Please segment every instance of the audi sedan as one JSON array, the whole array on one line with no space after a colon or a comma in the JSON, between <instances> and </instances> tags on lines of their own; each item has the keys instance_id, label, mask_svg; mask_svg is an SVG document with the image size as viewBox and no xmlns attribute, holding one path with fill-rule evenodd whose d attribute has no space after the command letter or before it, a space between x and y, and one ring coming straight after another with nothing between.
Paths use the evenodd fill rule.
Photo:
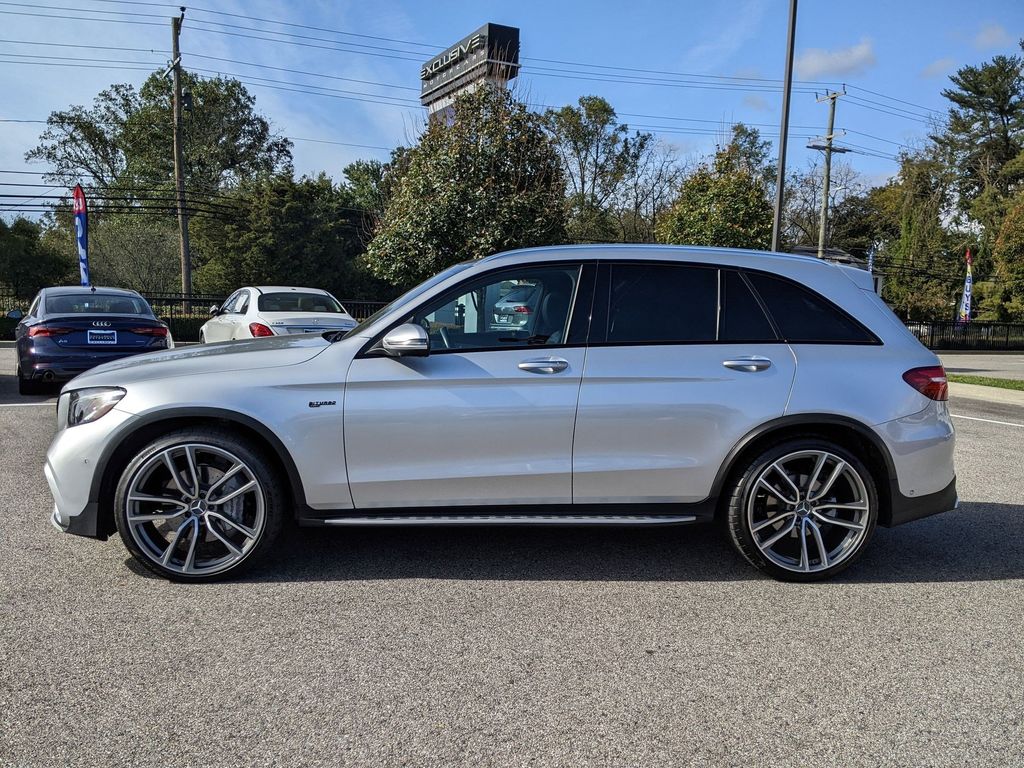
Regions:
<instances>
[{"instance_id":1,"label":"audi sedan","mask_svg":"<svg viewBox=\"0 0 1024 768\"><path fill-rule=\"evenodd\" d=\"M327 331L346 331L355 326L356 322L335 297L322 289L278 286L242 287L220 305L211 307L211 318L200 329L200 342L202 343L291 334L320 333Z\"/></svg>"},{"instance_id":2,"label":"audi sedan","mask_svg":"<svg viewBox=\"0 0 1024 768\"><path fill-rule=\"evenodd\" d=\"M158 319L145 299L135 291L103 287L74 287L45 287L34 298L26 316L20 316L15 331L17 354L17 375L20 395L38 394L50 383L65 382L97 365L140 353L173 348L173 341L167 325Z\"/></svg>"},{"instance_id":3,"label":"audi sedan","mask_svg":"<svg viewBox=\"0 0 1024 768\"><path fill-rule=\"evenodd\" d=\"M57 431L43 470L54 498L53 523L63 531L103 539L116 533L141 565L166 578L195 582L235 575L269 554L286 522L322 527L503 525L670 526L717 520L742 559L775 578L805 582L832 576L858 561L878 525L893 526L956 507L954 440L944 372L936 356L921 345L874 293L869 273L803 256L735 250L647 246L568 246L510 252L454 266L428 280L347 332L269 337L154 354L102 365L65 387L57 403ZM512 284L530 284L537 292L536 310L520 328L493 330L494 305Z\"/></svg>"}]
</instances>

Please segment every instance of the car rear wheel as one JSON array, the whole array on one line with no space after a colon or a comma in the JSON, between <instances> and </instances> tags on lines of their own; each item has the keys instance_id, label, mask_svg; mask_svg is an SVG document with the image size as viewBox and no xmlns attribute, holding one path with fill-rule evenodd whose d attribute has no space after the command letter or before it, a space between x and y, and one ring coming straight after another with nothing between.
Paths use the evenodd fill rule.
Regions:
<instances>
[{"instance_id":1,"label":"car rear wheel","mask_svg":"<svg viewBox=\"0 0 1024 768\"><path fill-rule=\"evenodd\" d=\"M20 395L36 395L42 393L43 389L41 382L22 377L22 370L19 365L16 372L18 383L18 391Z\"/></svg>"},{"instance_id":2,"label":"car rear wheel","mask_svg":"<svg viewBox=\"0 0 1024 768\"><path fill-rule=\"evenodd\" d=\"M825 440L808 438L786 441L770 448L748 464L738 475L728 502L727 521L729 535L736 549L754 566L776 578L789 581L815 581L828 578L850 566L862 553L875 529L878 513L878 498L874 480L864 463L846 448Z\"/></svg>"},{"instance_id":3,"label":"car rear wheel","mask_svg":"<svg viewBox=\"0 0 1024 768\"><path fill-rule=\"evenodd\" d=\"M228 432L210 428L174 432L150 443L126 466L118 484L115 500L115 516L119 534L136 560L149 570L168 579L180 581L210 581L233 576L252 566L270 550L282 527L285 505L278 474L267 458Z\"/></svg>"}]
</instances>

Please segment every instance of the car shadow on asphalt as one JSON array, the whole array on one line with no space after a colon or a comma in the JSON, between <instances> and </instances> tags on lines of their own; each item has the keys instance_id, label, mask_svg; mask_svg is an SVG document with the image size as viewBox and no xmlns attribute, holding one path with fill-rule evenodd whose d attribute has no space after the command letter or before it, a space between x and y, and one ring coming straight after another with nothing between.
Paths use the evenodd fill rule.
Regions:
<instances>
[{"instance_id":1,"label":"car shadow on asphalt","mask_svg":"<svg viewBox=\"0 0 1024 768\"><path fill-rule=\"evenodd\" d=\"M269 560L241 579L250 583L275 582L419 579L538 581L731 581L766 578L735 553L716 525L698 525L667 528L406 528L298 529L288 531ZM878 529L862 560L830 582L834 584L944 582L1024 579L1024 505L963 502L959 510L892 529ZM140 573L142 569L129 560L129 567Z\"/></svg>"},{"instance_id":2,"label":"car shadow on asphalt","mask_svg":"<svg viewBox=\"0 0 1024 768\"><path fill-rule=\"evenodd\" d=\"M58 384L47 385L45 389L38 395L19 395L18 390L17 374L0 373L0 405L38 403L42 403L50 401L58 395L62 385Z\"/></svg>"}]
</instances>

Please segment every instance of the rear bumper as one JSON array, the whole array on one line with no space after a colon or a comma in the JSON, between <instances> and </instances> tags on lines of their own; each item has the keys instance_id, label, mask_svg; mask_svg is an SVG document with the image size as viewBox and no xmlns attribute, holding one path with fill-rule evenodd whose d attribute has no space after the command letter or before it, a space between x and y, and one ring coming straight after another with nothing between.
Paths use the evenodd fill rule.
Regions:
<instances>
[{"instance_id":1,"label":"rear bumper","mask_svg":"<svg viewBox=\"0 0 1024 768\"><path fill-rule=\"evenodd\" d=\"M79 354L69 353L65 355L41 354L30 348L27 355L19 358L23 376L28 379L55 381L69 381L76 376L101 364L152 351L163 351L164 347L148 347L137 350L93 354Z\"/></svg>"},{"instance_id":2,"label":"rear bumper","mask_svg":"<svg viewBox=\"0 0 1024 768\"><path fill-rule=\"evenodd\" d=\"M903 524L926 517L956 509L959 503L956 487L956 477L943 489L937 492L916 497L905 496L900 492L896 482L892 482L892 506L890 519L883 523L887 528Z\"/></svg>"}]
</instances>

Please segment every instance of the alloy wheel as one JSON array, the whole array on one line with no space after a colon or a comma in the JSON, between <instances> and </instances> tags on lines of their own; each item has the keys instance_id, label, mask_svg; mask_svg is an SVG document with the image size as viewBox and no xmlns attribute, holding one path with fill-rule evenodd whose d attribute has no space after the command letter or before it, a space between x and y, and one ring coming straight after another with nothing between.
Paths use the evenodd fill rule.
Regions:
<instances>
[{"instance_id":1,"label":"alloy wheel","mask_svg":"<svg viewBox=\"0 0 1024 768\"><path fill-rule=\"evenodd\" d=\"M795 573L814 573L835 567L856 553L865 539L869 527L870 499L863 478L851 464L836 454L821 450L805 450L788 454L771 462L759 472L749 494L746 509L747 524L754 542L761 554L776 566Z\"/></svg>"},{"instance_id":2,"label":"alloy wheel","mask_svg":"<svg viewBox=\"0 0 1024 768\"><path fill-rule=\"evenodd\" d=\"M258 543L266 523L266 501L264 491L254 471L241 459L223 448L207 444L187 443L160 450L147 458L132 476L125 497L125 516L132 539L146 557L165 570L188 576L207 576L227 570L241 562Z\"/></svg>"}]
</instances>

